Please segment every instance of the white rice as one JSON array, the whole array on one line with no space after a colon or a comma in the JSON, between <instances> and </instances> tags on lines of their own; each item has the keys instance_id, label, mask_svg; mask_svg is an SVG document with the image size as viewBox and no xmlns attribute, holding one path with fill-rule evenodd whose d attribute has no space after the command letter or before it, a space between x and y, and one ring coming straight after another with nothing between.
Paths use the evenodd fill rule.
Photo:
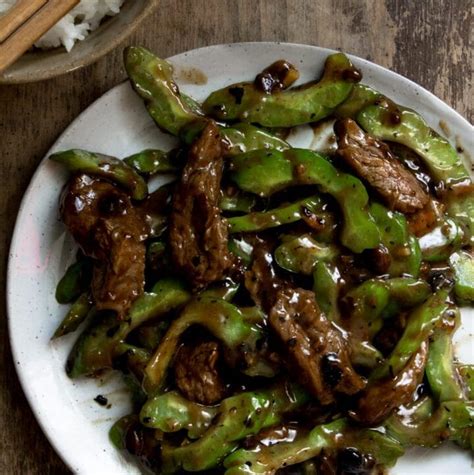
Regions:
<instances>
[{"instance_id":1,"label":"white rice","mask_svg":"<svg viewBox=\"0 0 474 475\"><path fill-rule=\"evenodd\" d=\"M54 48L63 45L69 53L76 41L84 40L89 33L97 28L104 17L116 15L119 12L124 0L81 0L79 4L64 17L36 42L35 46L44 49ZM10 9L16 2L16 0L0 0L0 14Z\"/></svg>"}]
</instances>

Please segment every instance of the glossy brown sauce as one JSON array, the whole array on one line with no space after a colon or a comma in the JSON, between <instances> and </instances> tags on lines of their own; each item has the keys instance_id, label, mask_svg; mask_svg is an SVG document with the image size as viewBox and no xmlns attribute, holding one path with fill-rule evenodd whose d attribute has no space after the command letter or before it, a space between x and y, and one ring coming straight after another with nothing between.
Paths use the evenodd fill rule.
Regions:
<instances>
[{"instance_id":1,"label":"glossy brown sauce","mask_svg":"<svg viewBox=\"0 0 474 475\"><path fill-rule=\"evenodd\" d=\"M269 94L288 88L299 78L299 72L292 64L285 60L280 60L275 62L266 68L259 74L255 78L254 84L257 90Z\"/></svg>"},{"instance_id":2,"label":"glossy brown sauce","mask_svg":"<svg viewBox=\"0 0 474 475\"><path fill-rule=\"evenodd\" d=\"M401 124L401 111L399 107L396 103L389 99L384 97L375 101L374 104L379 105L384 108L384 112L382 116L382 121L385 125L390 126L395 126Z\"/></svg>"},{"instance_id":3,"label":"glossy brown sauce","mask_svg":"<svg viewBox=\"0 0 474 475\"><path fill-rule=\"evenodd\" d=\"M344 69L341 75L342 79L353 82L358 82L362 80L362 74L360 70L353 66L354 67Z\"/></svg>"}]
</instances>

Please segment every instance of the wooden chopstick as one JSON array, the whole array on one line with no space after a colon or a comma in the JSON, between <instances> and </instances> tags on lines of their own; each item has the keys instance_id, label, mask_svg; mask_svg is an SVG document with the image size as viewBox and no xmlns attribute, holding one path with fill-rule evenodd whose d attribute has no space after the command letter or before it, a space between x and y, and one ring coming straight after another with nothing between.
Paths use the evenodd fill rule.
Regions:
<instances>
[{"instance_id":1,"label":"wooden chopstick","mask_svg":"<svg viewBox=\"0 0 474 475\"><path fill-rule=\"evenodd\" d=\"M35 13L46 4L48 0L17 0L17 2L12 9L0 18L0 43L2 43L16 30L24 23Z\"/></svg>"},{"instance_id":2,"label":"wooden chopstick","mask_svg":"<svg viewBox=\"0 0 474 475\"><path fill-rule=\"evenodd\" d=\"M47 31L75 6L78 4L80 0L19 0L4 16L0 17L0 72L3 71L24 53Z\"/></svg>"}]
</instances>

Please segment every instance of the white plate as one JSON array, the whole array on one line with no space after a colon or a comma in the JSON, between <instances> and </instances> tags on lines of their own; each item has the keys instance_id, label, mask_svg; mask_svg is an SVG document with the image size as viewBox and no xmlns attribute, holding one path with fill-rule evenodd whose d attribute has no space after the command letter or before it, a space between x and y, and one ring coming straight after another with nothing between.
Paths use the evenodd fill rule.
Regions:
<instances>
[{"instance_id":1,"label":"white plate","mask_svg":"<svg viewBox=\"0 0 474 475\"><path fill-rule=\"evenodd\" d=\"M66 337L55 343L50 343L50 338L65 312L66 307L58 305L54 297L55 286L68 264L73 261L76 248L58 220L58 198L67 175L63 169L45 158L39 166L22 201L11 246L7 290L10 339L18 375L29 402L45 434L63 459L74 472L85 474L104 474L139 473L138 469L122 457L108 441L108 431L113 422L129 410L127 395L117 378L111 375L99 380L70 381L65 373L63 364L77 335ZM82 113L60 137L48 154L61 150L78 147L122 157L148 147L171 148L174 139L159 132L146 112L142 102L132 91L127 82L113 88ZM198 68L209 77L207 85L180 84L182 90L199 100L204 99L210 91L236 81L253 78L257 72L275 60L285 58L301 70L301 82L318 77L329 50L310 46L274 43L249 43L207 47L178 55L169 60L178 68ZM399 103L410 106L421 113L435 129L439 129L439 121L443 119L454 135L450 139L457 140L469 151L473 151L473 129L463 118L436 97L407 79L362 59L353 58L355 65L362 69L365 83L373 86ZM426 451L416 451L402 459L392 473L400 474L420 473L420 456L423 464L423 473L464 474L472 469L469 455L453 447L445 447L426 456ZM472 348L468 335L473 329L460 331L459 336L463 360L473 362ZM92 400L98 394L106 395L112 404L112 409L103 408ZM473 321L474 315L468 319L465 311L464 322Z\"/></svg>"}]
</instances>

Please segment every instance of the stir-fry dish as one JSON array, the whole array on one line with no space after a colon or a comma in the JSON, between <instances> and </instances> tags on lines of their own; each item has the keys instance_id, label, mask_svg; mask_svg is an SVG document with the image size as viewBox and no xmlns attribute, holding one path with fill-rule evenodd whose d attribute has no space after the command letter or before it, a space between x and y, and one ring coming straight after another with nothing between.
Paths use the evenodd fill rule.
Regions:
<instances>
[{"instance_id":1,"label":"stir-fry dish","mask_svg":"<svg viewBox=\"0 0 474 475\"><path fill-rule=\"evenodd\" d=\"M474 449L474 368L455 359L452 338L460 323L460 306L474 303L474 186L458 150L430 128L420 115L361 83L362 75L342 52L328 55L321 78L292 88L300 73L283 59L267 67L252 81L233 84L214 92L201 104L179 91L170 64L141 47L128 47L125 52L125 66L132 85L160 130L178 137L179 146L169 151L145 150L123 160L83 150L66 150L49 157L72 172L61 197L60 217L79 246L77 259L57 285L57 301L73 304L53 338L72 332L87 320L65 366L69 377L97 376L107 370L120 370L133 396L134 412L115 423L109 435L113 443L156 472L164 474L191 472L237 474L369 474L385 472L411 446L434 447L449 440L468 450ZM291 147L287 141L293 126L328 127L329 137L315 150ZM151 193L150 177L165 173L171 180Z\"/></svg>"}]
</instances>

